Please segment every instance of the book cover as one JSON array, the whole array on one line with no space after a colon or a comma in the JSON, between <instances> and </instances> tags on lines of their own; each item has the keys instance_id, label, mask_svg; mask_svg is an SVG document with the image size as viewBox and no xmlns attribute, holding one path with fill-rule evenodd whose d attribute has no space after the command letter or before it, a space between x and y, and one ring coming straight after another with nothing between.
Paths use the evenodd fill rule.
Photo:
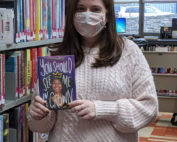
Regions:
<instances>
[{"instance_id":1,"label":"book cover","mask_svg":"<svg viewBox=\"0 0 177 142\"><path fill-rule=\"evenodd\" d=\"M73 55L67 55L63 56L54 56L38 57L38 71L39 87L40 97L47 101L47 107L52 110L68 109L68 103L76 99L75 77L75 60Z\"/></svg>"}]
</instances>

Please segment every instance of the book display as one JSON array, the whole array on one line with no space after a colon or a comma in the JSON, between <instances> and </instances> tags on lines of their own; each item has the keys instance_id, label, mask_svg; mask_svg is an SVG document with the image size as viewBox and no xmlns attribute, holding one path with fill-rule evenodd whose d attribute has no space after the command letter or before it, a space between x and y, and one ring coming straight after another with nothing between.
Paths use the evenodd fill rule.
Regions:
<instances>
[{"instance_id":1,"label":"book display","mask_svg":"<svg viewBox=\"0 0 177 142\"><path fill-rule=\"evenodd\" d=\"M28 110L28 106L31 100L31 95L37 82L37 58L48 55L48 46L54 44L61 42L64 34L65 16L65 0L1 0L0 3L0 121L1 134L0 140L3 142L47 142L47 134L41 133L33 133L29 130L27 122L26 114Z\"/></svg>"}]
</instances>

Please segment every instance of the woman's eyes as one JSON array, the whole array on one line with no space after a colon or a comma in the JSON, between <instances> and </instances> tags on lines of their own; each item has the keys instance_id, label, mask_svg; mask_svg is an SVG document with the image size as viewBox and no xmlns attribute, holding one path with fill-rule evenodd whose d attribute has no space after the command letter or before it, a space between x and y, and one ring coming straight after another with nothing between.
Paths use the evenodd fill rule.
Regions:
<instances>
[{"instance_id":1,"label":"woman's eyes","mask_svg":"<svg viewBox=\"0 0 177 142\"><path fill-rule=\"evenodd\" d=\"M86 11L86 8L82 7L78 7L77 10L77 12L82 12Z\"/></svg>"},{"instance_id":2,"label":"woman's eyes","mask_svg":"<svg viewBox=\"0 0 177 142\"><path fill-rule=\"evenodd\" d=\"M91 7L91 12L101 12L101 8L97 7L93 7L92 9Z\"/></svg>"},{"instance_id":3,"label":"woman's eyes","mask_svg":"<svg viewBox=\"0 0 177 142\"><path fill-rule=\"evenodd\" d=\"M103 10L99 7L91 7L90 10L90 12L93 12L98 13L102 11ZM87 10L87 8L83 7L77 7L77 12L86 12Z\"/></svg>"}]
</instances>

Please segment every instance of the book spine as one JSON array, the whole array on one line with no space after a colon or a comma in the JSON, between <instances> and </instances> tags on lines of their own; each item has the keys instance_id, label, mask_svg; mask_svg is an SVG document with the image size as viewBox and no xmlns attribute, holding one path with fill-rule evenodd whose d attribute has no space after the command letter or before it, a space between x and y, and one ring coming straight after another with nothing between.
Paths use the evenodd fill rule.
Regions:
<instances>
[{"instance_id":1,"label":"book spine","mask_svg":"<svg viewBox=\"0 0 177 142\"><path fill-rule=\"evenodd\" d=\"M3 84L2 77L2 54L0 54L0 111L2 108L2 103L1 99L2 93L2 85L3 87L2 82Z\"/></svg>"},{"instance_id":2,"label":"book spine","mask_svg":"<svg viewBox=\"0 0 177 142\"><path fill-rule=\"evenodd\" d=\"M59 38L59 0L55 0L55 5L56 9L55 7L56 11L56 16L55 14L56 18L55 16L56 20L56 33L57 33L56 37Z\"/></svg>"},{"instance_id":3,"label":"book spine","mask_svg":"<svg viewBox=\"0 0 177 142\"><path fill-rule=\"evenodd\" d=\"M2 64L1 62L2 68L1 67L2 77L2 100L1 98L2 102L2 107L4 107L5 103L5 54L2 54L1 58Z\"/></svg>"},{"instance_id":4,"label":"book spine","mask_svg":"<svg viewBox=\"0 0 177 142\"><path fill-rule=\"evenodd\" d=\"M3 36L3 32L2 34L3 30L3 20L2 22L3 18L3 16L0 11L0 42L2 42L3 37L2 39Z\"/></svg>"},{"instance_id":5,"label":"book spine","mask_svg":"<svg viewBox=\"0 0 177 142\"><path fill-rule=\"evenodd\" d=\"M54 4L54 0L51 0L52 4L51 6L52 10L51 8L52 14L52 40L54 38L55 24L55 19L54 21L55 16L54 18L55 14L54 8L55 8Z\"/></svg>"},{"instance_id":6,"label":"book spine","mask_svg":"<svg viewBox=\"0 0 177 142\"><path fill-rule=\"evenodd\" d=\"M14 25L13 21L14 17L14 13L12 9L1 9L1 14L3 15L3 19L2 28L3 26L2 33L2 43L9 44L13 43L14 41L14 36L13 38L14 34L13 23Z\"/></svg>"},{"instance_id":7,"label":"book spine","mask_svg":"<svg viewBox=\"0 0 177 142\"><path fill-rule=\"evenodd\" d=\"M3 142L9 142L9 115L10 114L7 113L3 114Z\"/></svg>"},{"instance_id":8,"label":"book spine","mask_svg":"<svg viewBox=\"0 0 177 142\"><path fill-rule=\"evenodd\" d=\"M64 32L65 24L65 0L62 0L62 4L63 8L62 13L63 18L61 19L63 19L62 26L62 38L64 36Z\"/></svg>"},{"instance_id":9,"label":"book spine","mask_svg":"<svg viewBox=\"0 0 177 142\"><path fill-rule=\"evenodd\" d=\"M36 40L40 40L39 34L40 30L40 0L36 0Z\"/></svg>"},{"instance_id":10,"label":"book spine","mask_svg":"<svg viewBox=\"0 0 177 142\"><path fill-rule=\"evenodd\" d=\"M33 0L29 0L29 8L30 6L29 10L30 22L30 40L29 38L30 41L33 40L33 29L34 31L33 26Z\"/></svg>"},{"instance_id":11,"label":"book spine","mask_svg":"<svg viewBox=\"0 0 177 142\"><path fill-rule=\"evenodd\" d=\"M31 56L30 58L31 53L30 55L30 49L27 49L26 52L26 92L27 94L25 95L29 95L30 94L30 90L31 78L31 66L30 64L31 60L30 62Z\"/></svg>"},{"instance_id":12,"label":"book spine","mask_svg":"<svg viewBox=\"0 0 177 142\"><path fill-rule=\"evenodd\" d=\"M51 8L52 10L52 5L51 0L47 0L48 10L48 14L47 12L48 16L48 38L51 39L52 29L52 12Z\"/></svg>"},{"instance_id":13,"label":"book spine","mask_svg":"<svg viewBox=\"0 0 177 142\"><path fill-rule=\"evenodd\" d=\"M42 3L43 7L42 11L43 23L43 35L44 39L48 39L47 25L47 0L42 0L43 4Z\"/></svg>"},{"instance_id":14,"label":"book spine","mask_svg":"<svg viewBox=\"0 0 177 142\"><path fill-rule=\"evenodd\" d=\"M25 110L23 111L25 111L24 115L25 119L25 138L24 142L29 142L29 131L28 122L27 118L25 114L27 114L29 105L28 104L27 102L25 105Z\"/></svg>"},{"instance_id":15,"label":"book spine","mask_svg":"<svg viewBox=\"0 0 177 142\"><path fill-rule=\"evenodd\" d=\"M30 2L31 1L27 0L25 2L26 9L25 7L26 11L25 23L26 27L25 25L26 28L26 31L27 41L31 40L30 39Z\"/></svg>"},{"instance_id":16,"label":"book spine","mask_svg":"<svg viewBox=\"0 0 177 142\"><path fill-rule=\"evenodd\" d=\"M0 115L0 142L3 142L3 122L4 124L3 119L3 115Z\"/></svg>"},{"instance_id":17,"label":"book spine","mask_svg":"<svg viewBox=\"0 0 177 142\"><path fill-rule=\"evenodd\" d=\"M42 0L40 0L40 30L39 34L40 40L43 40L43 16L42 18L43 14L42 13L43 9Z\"/></svg>"},{"instance_id":18,"label":"book spine","mask_svg":"<svg viewBox=\"0 0 177 142\"><path fill-rule=\"evenodd\" d=\"M23 90L22 88L23 93L22 91L23 97L25 94L25 67L26 63L25 60L26 62L25 57L25 50L23 50L22 53L22 86Z\"/></svg>"},{"instance_id":19,"label":"book spine","mask_svg":"<svg viewBox=\"0 0 177 142\"><path fill-rule=\"evenodd\" d=\"M36 2L37 1L33 0L33 40L37 39L36 38L36 34L35 32L36 26L36 8L37 10L36 6Z\"/></svg>"},{"instance_id":20,"label":"book spine","mask_svg":"<svg viewBox=\"0 0 177 142\"><path fill-rule=\"evenodd\" d=\"M19 51L19 74L18 72L19 76L19 98L23 96L23 79L22 66L22 52L24 51Z\"/></svg>"}]
</instances>

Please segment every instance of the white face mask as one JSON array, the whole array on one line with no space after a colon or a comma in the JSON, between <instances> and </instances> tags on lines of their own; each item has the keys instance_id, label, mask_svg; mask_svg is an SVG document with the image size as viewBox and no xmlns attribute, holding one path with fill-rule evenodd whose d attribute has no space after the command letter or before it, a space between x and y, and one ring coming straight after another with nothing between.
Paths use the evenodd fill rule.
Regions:
<instances>
[{"instance_id":1,"label":"white face mask","mask_svg":"<svg viewBox=\"0 0 177 142\"><path fill-rule=\"evenodd\" d=\"M83 37L90 38L95 36L101 32L104 27L106 23L105 16L106 15L102 13L86 12L78 12L80 13L76 13L74 19L74 25L76 29Z\"/></svg>"}]
</instances>

